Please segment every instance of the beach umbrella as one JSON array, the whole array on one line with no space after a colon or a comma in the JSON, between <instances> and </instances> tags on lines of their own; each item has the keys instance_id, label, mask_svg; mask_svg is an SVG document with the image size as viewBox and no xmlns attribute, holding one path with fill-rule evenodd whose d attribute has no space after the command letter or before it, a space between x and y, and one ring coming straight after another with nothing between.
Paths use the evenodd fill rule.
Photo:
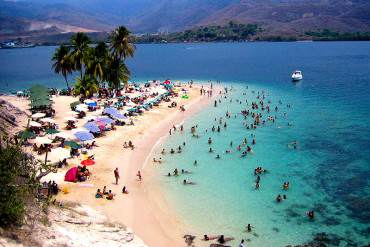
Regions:
<instances>
[{"instance_id":1,"label":"beach umbrella","mask_svg":"<svg viewBox=\"0 0 370 247\"><path fill-rule=\"evenodd\" d=\"M55 136L60 138L67 139L72 139L75 137L71 134L66 132L58 132L60 133L56 133Z\"/></svg>"},{"instance_id":2,"label":"beach umbrella","mask_svg":"<svg viewBox=\"0 0 370 247\"><path fill-rule=\"evenodd\" d=\"M52 134L50 135L55 134L59 133L59 131L55 129L51 128L47 129L46 132L48 134Z\"/></svg>"},{"instance_id":3,"label":"beach umbrella","mask_svg":"<svg viewBox=\"0 0 370 247\"><path fill-rule=\"evenodd\" d=\"M74 111L70 111L66 113L69 115L75 115L80 114L78 112Z\"/></svg>"},{"instance_id":4,"label":"beach umbrella","mask_svg":"<svg viewBox=\"0 0 370 247\"><path fill-rule=\"evenodd\" d=\"M97 107L97 103L95 102L90 103L86 104L90 107Z\"/></svg>"},{"instance_id":5,"label":"beach umbrella","mask_svg":"<svg viewBox=\"0 0 370 247\"><path fill-rule=\"evenodd\" d=\"M51 144L52 142L53 141L46 137L36 137L34 141L34 143L39 144L37 145L47 144Z\"/></svg>"},{"instance_id":6,"label":"beach umbrella","mask_svg":"<svg viewBox=\"0 0 370 247\"><path fill-rule=\"evenodd\" d=\"M18 137L22 139L27 139L35 137L37 135L34 132L26 130L18 132Z\"/></svg>"},{"instance_id":7,"label":"beach umbrella","mask_svg":"<svg viewBox=\"0 0 370 247\"><path fill-rule=\"evenodd\" d=\"M45 113L41 113L39 112L34 114L33 113L32 118L35 119L42 118L46 116L46 114Z\"/></svg>"},{"instance_id":8,"label":"beach umbrella","mask_svg":"<svg viewBox=\"0 0 370 247\"><path fill-rule=\"evenodd\" d=\"M86 131L80 131L73 134L77 137L75 138L77 138L81 141L85 141L94 139L94 137L90 132Z\"/></svg>"},{"instance_id":9,"label":"beach umbrella","mask_svg":"<svg viewBox=\"0 0 370 247\"><path fill-rule=\"evenodd\" d=\"M72 141L67 141L64 143L66 147L67 146L68 146L74 149L78 149L83 147L82 146L76 142Z\"/></svg>"},{"instance_id":10,"label":"beach umbrella","mask_svg":"<svg viewBox=\"0 0 370 247\"><path fill-rule=\"evenodd\" d=\"M48 158L47 156L48 161L53 163L56 162L60 161L66 158L69 158L70 156L70 151L68 149L60 147L53 149L52 150L52 151L48 153Z\"/></svg>"},{"instance_id":11,"label":"beach umbrella","mask_svg":"<svg viewBox=\"0 0 370 247\"><path fill-rule=\"evenodd\" d=\"M92 103L96 103L96 102L90 99L88 99L84 100L84 103L87 104Z\"/></svg>"},{"instance_id":12,"label":"beach umbrella","mask_svg":"<svg viewBox=\"0 0 370 247\"><path fill-rule=\"evenodd\" d=\"M87 105L83 104L80 104L76 106L75 111L80 112L85 112L89 109L87 109Z\"/></svg>"},{"instance_id":13,"label":"beach umbrella","mask_svg":"<svg viewBox=\"0 0 370 247\"><path fill-rule=\"evenodd\" d=\"M55 120L54 120L50 118L43 118L39 120L40 122L47 123L55 123Z\"/></svg>"},{"instance_id":14,"label":"beach umbrella","mask_svg":"<svg viewBox=\"0 0 370 247\"><path fill-rule=\"evenodd\" d=\"M81 163L81 165L85 165L88 166L96 164L95 163L95 161L90 159L85 159L87 160L83 160Z\"/></svg>"},{"instance_id":15,"label":"beach umbrella","mask_svg":"<svg viewBox=\"0 0 370 247\"><path fill-rule=\"evenodd\" d=\"M111 116L115 119L120 119L118 120L126 119L128 118L124 115L119 113L115 113L117 114L114 114Z\"/></svg>"},{"instance_id":16,"label":"beach umbrella","mask_svg":"<svg viewBox=\"0 0 370 247\"><path fill-rule=\"evenodd\" d=\"M108 107L110 108L105 108L103 111L103 113L111 115L117 113L117 109L116 108Z\"/></svg>"},{"instance_id":17,"label":"beach umbrella","mask_svg":"<svg viewBox=\"0 0 370 247\"><path fill-rule=\"evenodd\" d=\"M91 121L96 119L96 116L86 116L84 119L88 120L86 121Z\"/></svg>"},{"instance_id":18,"label":"beach umbrella","mask_svg":"<svg viewBox=\"0 0 370 247\"><path fill-rule=\"evenodd\" d=\"M84 103L90 107L96 107L97 106L97 102L89 99L85 100Z\"/></svg>"},{"instance_id":19,"label":"beach umbrella","mask_svg":"<svg viewBox=\"0 0 370 247\"><path fill-rule=\"evenodd\" d=\"M94 121L102 123L106 125L106 124L110 124L114 122L113 120L109 118L102 117L100 118L96 118L96 120Z\"/></svg>"},{"instance_id":20,"label":"beach umbrella","mask_svg":"<svg viewBox=\"0 0 370 247\"><path fill-rule=\"evenodd\" d=\"M96 123L92 122L88 122L84 125L84 129L85 128L91 132L94 133L100 133L100 129L98 125Z\"/></svg>"},{"instance_id":21,"label":"beach umbrella","mask_svg":"<svg viewBox=\"0 0 370 247\"><path fill-rule=\"evenodd\" d=\"M37 122L33 121L30 121L29 126L34 127L41 127L41 124Z\"/></svg>"},{"instance_id":22,"label":"beach umbrella","mask_svg":"<svg viewBox=\"0 0 370 247\"><path fill-rule=\"evenodd\" d=\"M64 119L68 122L75 122L78 120L74 117L67 117Z\"/></svg>"}]
</instances>

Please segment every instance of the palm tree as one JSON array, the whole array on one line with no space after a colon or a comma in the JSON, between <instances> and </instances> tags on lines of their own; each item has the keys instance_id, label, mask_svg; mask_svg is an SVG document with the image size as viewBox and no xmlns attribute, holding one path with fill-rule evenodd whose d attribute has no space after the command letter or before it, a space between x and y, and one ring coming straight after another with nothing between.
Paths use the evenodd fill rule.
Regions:
<instances>
[{"instance_id":1,"label":"palm tree","mask_svg":"<svg viewBox=\"0 0 370 247\"><path fill-rule=\"evenodd\" d=\"M67 79L67 75L72 73L73 68L72 63L71 57L69 51L70 53L70 49L69 47L64 45L60 45L56 50L52 58L53 63L52 66L53 70L54 68L55 73L62 74L66 82L67 88L69 88L69 84Z\"/></svg>"},{"instance_id":2,"label":"palm tree","mask_svg":"<svg viewBox=\"0 0 370 247\"><path fill-rule=\"evenodd\" d=\"M123 61L116 58L114 58L110 57L107 62L107 72L105 76L105 80L108 82L110 87L118 89L120 87L120 83L123 82L126 86L130 77L130 72Z\"/></svg>"},{"instance_id":3,"label":"palm tree","mask_svg":"<svg viewBox=\"0 0 370 247\"><path fill-rule=\"evenodd\" d=\"M71 55L73 64L75 69L79 71L80 71L80 78L82 81L83 77L83 69L85 62L86 54L89 48L90 40L88 36L84 33L80 32L78 32L71 37L72 48L73 48Z\"/></svg>"},{"instance_id":4,"label":"palm tree","mask_svg":"<svg viewBox=\"0 0 370 247\"><path fill-rule=\"evenodd\" d=\"M78 78L75 86L74 93L78 95L81 94L88 98L90 98L94 93L98 92L99 89L94 78L93 78L88 75L84 75L84 76L82 79Z\"/></svg>"},{"instance_id":5,"label":"palm tree","mask_svg":"<svg viewBox=\"0 0 370 247\"><path fill-rule=\"evenodd\" d=\"M101 83L104 79L107 68L108 50L107 46L106 46L105 42L101 41L102 42L99 42L95 48L91 48L88 53L88 59L86 69L86 73L87 73L92 77L99 83Z\"/></svg>"},{"instance_id":6,"label":"palm tree","mask_svg":"<svg viewBox=\"0 0 370 247\"><path fill-rule=\"evenodd\" d=\"M123 26L119 26L118 28L113 31L110 35L109 39L110 43L110 48L112 53L114 57L120 60L122 59L126 59L128 57L133 57L135 49L135 45L130 42L130 32L127 28Z\"/></svg>"},{"instance_id":7,"label":"palm tree","mask_svg":"<svg viewBox=\"0 0 370 247\"><path fill-rule=\"evenodd\" d=\"M118 28L113 31L110 35L109 39L110 43L110 49L112 57L110 60L109 73L109 78L108 82L112 83L114 87L118 88L120 81L124 82L125 86L127 86L130 73L125 64L124 65L124 60L129 57L133 57L135 50L135 46L130 41L130 32L127 28L123 26L119 26Z\"/></svg>"}]
</instances>

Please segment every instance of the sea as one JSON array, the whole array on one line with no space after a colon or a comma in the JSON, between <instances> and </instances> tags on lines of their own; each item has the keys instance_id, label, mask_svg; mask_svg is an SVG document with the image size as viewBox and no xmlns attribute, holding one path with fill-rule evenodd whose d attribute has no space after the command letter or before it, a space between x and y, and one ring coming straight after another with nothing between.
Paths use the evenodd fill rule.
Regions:
<instances>
[{"instance_id":1,"label":"sea","mask_svg":"<svg viewBox=\"0 0 370 247\"><path fill-rule=\"evenodd\" d=\"M303 244L318 241L329 246L364 246L370 243L370 42L247 42L245 43L151 44L136 45L135 57L126 61L133 76L131 80L137 82L155 79L168 79L186 82L192 79L195 83L219 86L228 90L227 94L217 98L217 108L213 103L184 123L184 131L176 131L166 139L165 143L157 147L154 155L158 157L164 147L168 152L161 158L165 161L156 168L158 180L170 205L185 224L197 233L199 239L203 234L231 236L235 238L229 245L236 246L244 238L248 246L283 246ZM51 58L55 48L50 46L25 49L0 50L0 93L9 93L25 89L36 83L59 88L66 87L63 77L54 73L51 67ZM250 109L252 102L258 102L263 98L264 103L270 105L270 113L260 108L254 112L261 113L266 122L255 129L246 128L253 120L240 114L242 110ZM237 148L245 138L253 151L244 157ZM260 188L256 190L254 170L258 166L268 171L260 175ZM295 70L302 70L303 80L297 83L291 82L291 73ZM182 146L182 153L169 154L168 150ZM310 209L315 212L315 220L309 220L306 214ZM166 176L176 168L180 170L180 176ZM196 125L198 137L193 137L189 130ZM278 194L287 196L279 203L275 201ZM289 181L289 190L282 190L282 184ZM183 179L194 182L194 185L183 185ZM251 224L253 231L246 231L246 224ZM220 131L212 131L212 126L220 127ZM274 117L275 121L267 121L268 116ZM71 75L69 80L73 81L77 75ZM181 168L189 172L181 175ZM207 144L210 137L213 144ZM256 144L251 144L254 137Z\"/></svg>"}]
</instances>

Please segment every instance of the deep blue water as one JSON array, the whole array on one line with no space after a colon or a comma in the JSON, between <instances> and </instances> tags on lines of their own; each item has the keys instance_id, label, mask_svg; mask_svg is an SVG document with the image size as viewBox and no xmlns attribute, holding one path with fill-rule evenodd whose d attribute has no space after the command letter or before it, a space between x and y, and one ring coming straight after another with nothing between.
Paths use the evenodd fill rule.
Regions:
<instances>
[{"instance_id":1,"label":"deep blue water","mask_svg":"<svg viewBox=\"0 0 370 247\"><path fill-rule=\"evenodd\" d=\"M153 79L193 80L198 81L219 80L233 89L217 108L209 107L185 124L186 129L195 124L199 125L200 139L193 139L188 132L174 134L163 146L167 148L177 146L185 140L187 144L182 155L165 156L165 164L158 169L158 174L165 174L176 167L191 170L193 174L177 178L158 176L169 200L173 204L185 223L192 225L199 233L220 234L220 233L250 240L249 246L279 246L309 242L318 231L336 235L332 243L341 246L362 246L369 242L370 202L370 42L340 42L262 43L171 44L167 45L138 45L135 58L128 61L134 81ZM43 83L49 86L64 87L64 79L51 71L50 60L55 47L37 47L32 49L0 50L0 92L7 92L27 87L33 83ZM273 106L278 105L280 109L276 114L277 120L253 131L245 129L240 110L249 107L244 101L256 101L257 92L263 90ZM236 145L246 138L250 141L250 134L256 135L257 143L253 148L254 154L242 159L237 151L227 155L223 153L231 140ZM227 109L234 116L227 121L228 127L219 133L206 133L205 130L218 123L212 119L222 117ZM253 170L257 166L262 166L271 171L262 177L260 190L255 192ZM291 84L290 75L295 68L303 71L304 79L297 84ZM313 208L316 213L315 222L306 220L305 212ZM213 137L215 154L208 154L207 137ZM288 199L277 205L274 200L278 193L287 194ZM194 187L184 186L180 183L184 177L197 183ZM298 150L290 150L286 145L296 139L299 144ZM292 188L286 192L281 190L282 182L289 180ZM248 222L254 226L253 233L244 233L243 228ZM214 158L217 151L223 156L219 161ZM197 167L192 166L195 156L199 163ZM289 109L285 107L287 103L293 105ZM242 100L243 104L238 104L237 99Z\"/></svg>"}]
</instances>

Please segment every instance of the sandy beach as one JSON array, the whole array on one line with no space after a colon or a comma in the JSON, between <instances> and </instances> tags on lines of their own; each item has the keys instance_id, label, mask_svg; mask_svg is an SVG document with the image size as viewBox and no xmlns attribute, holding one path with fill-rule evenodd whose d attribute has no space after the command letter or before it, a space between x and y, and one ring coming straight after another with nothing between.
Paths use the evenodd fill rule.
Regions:
<instances>
[{"instance_id":1,"label":"sandy beach","mask_svg":"<svg viewBox=\"0 0 370 247\"><path fill-rule=\"evenodd\" d=\"M150 155L154 147L165 140L169 130L174 125L178 125L209 104L212 98L199 95L200 86L191 87L187 86L182 86L189 89L189 100L178 97L174 99L179 105L185 105L186 112L180 111L179 107L169 108L167 102L162 102L160 106L146 112L142 116L134 117L134 126L117 127L116 131L109 131L99 138L95 139L98 146L88 152L95 155L95 165L88 167L92 173L91 178L84 183L72 183L64 182L64 174L71 166L76 166L84 159L83 157L70 159L68 167L59 169L57 173L52 173L45 177L46 181L55 180L60 187L68 190L67 194L59 193L56 200L64 202L73 202L89 206L101 212L111 220L124 224L130 228L149 246L185 246L183 235L190 233L189 229L185 229L184 225L169 206L161 190L155 181L154 164ZM55 115L54 119L60 127L64 126L64 119L69 116L70 104L78 99L70 96L53 96ZM104 185L116 195L114 200L96 199L94 195L98 188L102 189ZM27 100L8 96L3 97L4 98L21 109L26 111L28 107ZM118 185L115 185L113 171L117 166L121 177ZM122 148L123 142L131 140L135 146L134 150ZM136 174L139 169L142 173L144 180L138 181ZM82 119L76 124L79 129L87 120ZM129 194L121 194L123 185L128 189ZM94 112L87 115L93 114L98 115ZM218 93L219 89L214 90Z\"/></svg>"}]
</instances>

